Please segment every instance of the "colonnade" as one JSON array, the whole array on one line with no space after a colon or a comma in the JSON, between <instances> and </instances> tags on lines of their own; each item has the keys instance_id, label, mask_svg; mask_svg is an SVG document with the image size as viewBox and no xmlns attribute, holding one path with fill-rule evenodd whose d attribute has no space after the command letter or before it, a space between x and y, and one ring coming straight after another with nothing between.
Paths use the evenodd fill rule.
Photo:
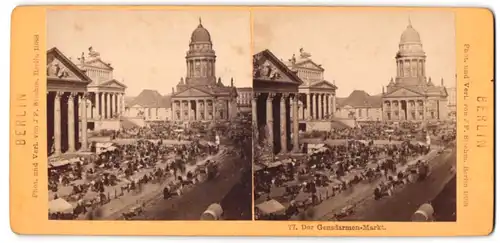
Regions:
<instances>
[{"instance_id":1,"label":"colonnade","mask_svg":"<svg viewBox=\"0 0 500 243\"><path fill-rule=\"evenodd\" d=\"M305 98L300 100L299 109L299 119L304 120L322 120L330 118L334 115L336 108L335 96L330 93L300 93L299 96L304 96Z\"/></svg>"},{"instance_id":2,"label":"colonnade","mask_svg":"<svg viewBox=\"0 0 500 243\"><path fill-rule=\"evenodd\" d=\"M291 116L289 120L291 124L290 125L292 136L293 150L298 152L299 146L299 118L299 111L298 107L299 95L298 93L261 93L255 92L252 101L252 120L253 124L259 124L257 120L258 106L258 97L266 99L265 105L266 123L268 134L267 138L269 144L273 147L272 151L274 151L274 139L279 139L281 146L280 153L286 153L289 151L288 144L288 135L291 134L287 132L287 116ZM273 104L278 98L279 102L279 120L275 122L274 118L275 108ZM279 122L280 136L278 137L274 137L274 124ZM290 99L290 113L287 114L286 104L288 99Z\"/></svg>"},{"instance_id":3,"label":"colonnade","mask_svg":"<svg viewBox=\"0 0 500 243\"><path fill-rule=\"evenodd\" d=\"M230 118L232 114L230 114L231 110L229 107L229 100L205 99L190 98L186 99L178 99L172 100L172 121L200 121L215 120L219 119L226 120ZM226 106L224 109L218 109L217 104Z\"/></svg>"},{"instance_id":4,"label":"colonnade","mask_svg":"<svg viewBox=\"0 0 500 243\"><path fill-rule=\"evenodd\" d=\"M87 126L87 112L89 95L85 92L70 92L56 91L54 96L53 105L53 119L47 117L49 127L52 119L53 123L53 151L56 156L62 153L62 133L67 132L68 142L67 146L68 148L67 152L76 152L76 143L81 139L81 150L85 151L88 147ZM67 119L63 121L61 113L63 109L67 111ZM80 133L76 134L75 127L75 122L79 122ZM62 123L67 122L67 131L62 131ZM75 107L77 107L80 112L80 116L75 116ZM53 96L47 95L48 98ZM49 95L52 92L48 92Z\"/></svg>"},{"instance_id":5,"label":"colonnade","mask_svg":"<svg viewBox=\"0 0 500 243\"><path fill-rule=\"evenodd\" d=\"M94 98L94 106L89 106L87 109L87 113L90 114L90 118L94 120L109 119L116 119L120 117L125 111L125 100L123 92L90 92Z\"/></svg>"},{"instance_id":6,"label":"colonnade","mask_svg":"<svg viewBox=\"0 0 500 243\"><path fill-rule=\"evenodd\" d=\"M426 105L426 101L422 99L399 99L397 100L387 100L383 102L383 113L387 121L388 120L406 120L423 121L427 119L425 109ZM431 120L433 115L435 116L431 110Z\"/></svg>"}]
</instances>

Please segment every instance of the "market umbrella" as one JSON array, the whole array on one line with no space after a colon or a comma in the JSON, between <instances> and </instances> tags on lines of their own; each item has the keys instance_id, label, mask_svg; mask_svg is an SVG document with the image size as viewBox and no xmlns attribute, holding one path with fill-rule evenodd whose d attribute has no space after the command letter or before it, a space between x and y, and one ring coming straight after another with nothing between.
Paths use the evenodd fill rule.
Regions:
<instances>
[{"instance_id":1,"label":"market umbrella","mask_svg":"<svg viewBox=\"0 0 500 243\"><path fill-rule=\"evenodd\" d=\"M65 200L61 198L59 198L49 202L49 213L72 213L73 211L73 206Z\"/></svg>"},{"instance_id":2,"label":"market umbrella","mask_svg":"<svg viewBox=\"0 0 500 243\"><path fill-rule=\"evenodd\" d=\"M273 199L268 201L267 201L257 205L256 207L264 214L269 214L284 213L285 209L285 208L282 204L277 201Z\"/></svg>"}]
</instances>

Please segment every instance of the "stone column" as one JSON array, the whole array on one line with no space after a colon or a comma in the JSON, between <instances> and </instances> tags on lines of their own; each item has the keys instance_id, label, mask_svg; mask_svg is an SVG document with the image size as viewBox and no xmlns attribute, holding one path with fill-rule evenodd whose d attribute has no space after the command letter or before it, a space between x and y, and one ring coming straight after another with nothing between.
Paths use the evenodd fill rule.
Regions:
<instances>
[{"instance_id":1,"label":"stone column","mask_svg":"<svg viewBox=\"0 0 500 243\"><path fill-rule=\"evenodd\" d=\"M75 132L74 128L75 122L74 117L75 119L74 106L74 99L76 95L76 94L72 92L69 94L68 101L68 143L69 147L68 148L68 152L74 152L75 150Z\"/></svg>"},{"instance_id":2,"label":"stone column","mask_svg":"<svg viewBox=\"0 0 500 243\"><path fill-rule=\"evenodd\" d=\"M402 100L400 100L398 101L399 113L399 120L404 120L401 118L404 118L404 112L402 108Z\"/></svg>"},{"instance_id":3,"label":"stone column","mask_svg":"<svg viewBox=\"0 0 500 243\"><path fill-rule=\"evenodd\" d=\"M100 119L100 103L101 105L100 99L101 93L97 92L95 92L95 104L94 119Z\"/></svg>"},{"instance_id":4,"label":"stone column","mask_svg":"<svg viewBox=\"0 0 500 243\"><path fill-rule=\"evenodd\" d=\"M121 106L122 104L122 112L120 113L125 114L126 110L125 101L125 95L126 94L122 93Z\"/></svg>"},{"instance_id":5,"label":"stone column","mask_svg":"<svg viewBox=\"0 0 500 243\"><path fill-rule=\"evenodd\" d=\"M102 92L101 95L102 98L101 102L101 106L102 110L101 111L101 115L102 119L105 119L107 117L106 114L107 110L106 105L107 104L106 97L106 93Z\"/></svg>"},{"instance_id":6,"label":"stone column","mask_svg":"<svg viewBox=\"0 0 500 243\"><path fill-rule=\"evenodd\" d=\"M252 122L253 128L251 129L258 129L257 126L257 105L258 93L254 93L254 94L251 101L252 109Z\"/></svg>"},{"instance_id":7,"label":"stone column","mask_svg":"<svg viewBox=\"0 0 500 243\"><path fill-rule=\"evenodd\" d=\"M287 145L287 141L286 122L286 104L285 102L288 97L288 94L284 93L281 94L280 105L280 125L281 149L280 153L286 153L288 150Z\"/></svg>"},{"instance_id":8,"label":"stone column","mask_svg":"<svg viewBox=\"0 0 500 243\"><path fill-rule=\"evenodd\" d=\"M304 117L303 111L304 113L304 106L302 102L300 102L302 101L298 102L298 118L299 120L303 120L304 119L303 115Z\"/></svg>"},{"instance_id":9,"label":"stone column","mask_svg":"<svg viewBox=\"0 0 500 243\"><path fill-rule=\"evenodd\" d=\"M107 93L107 100L106 104L107 108L107 118L110 119L111 117L111 94L109 93Z\"/></svg>"},{"instance_id":10,"label":"stone column","mask_svg":"<svg viewBox=\"0 0 500 243\"><path fill-rule=\"evenodd\" d=\"M191 121L192 119L193 106L192 105L191 100L187 100L188 112L188 120Z\"/></svg>"},{"instance_id":11,"label":"stone column","mask_svg":"<svg viewBox=\"0 0 500 243\"><path fill-rule=\"evenodd\" d=\"M336 102L335 93L333 93L332 96L332 111L333 109L332 113L335 118L336 110Z\"/></svg>"},{"instance_id":12,"label":"stone column","mask_svg":"<svg viewBox=\"0 0 500 243\"><path fill-rule=\"evenodd\" d=\"M204 100L203 103L204 101L204 120L208 120L208 100Z\"/></svg>"},{"instance_id":13,"label":"stone column","mask_svg":"<svg viewBox=\"0 0 500 243\"><path fill-rule=\"evenodd\" d=\"M179 115L179 120L182 121L184 120L184 102L183 100L179 100L179 106L180 110Z\"/></svg>"},{"instance_id":14,"label":"stone column","mask_svg":"<svg viewBox=\"0 0 500 243\"><path fill-rule=\"evenodd\" d=\"M176 120L176 102L175 100L171 100L171 120L174 121Z\"/></svg>"},{"instance_id":15,"label":"stone column","mask_svg":"<svg viewBox=\"0 0 500 243\"><path fill-rule=\"evenodd\" d=\"M217 120L217 116L216 114L217 110L216 105L217 107L217 100L215 97L212 101L213 116L212 118L214 121Z\"/></svg>"},{"instance_id":16,"label":"stone column","mask_svg":"<svg viewBox=\"0 0 500 243\"><path fill-rule=\"evenodd\" d=\"M114 93L112 93L110 94L111 98L111 117L112 119L117 112L116 111L116 94Z\"/></svg>"},{"instance_id":17,"label":"stone column","mask_svg":"<svg viewBox=\"0 0 500 243\"><path fill-rule=\"evenodd\" d=\"M63 92L57 91L55 95L54 106L54 147L55 149L54 154L57 155L61 154L61 105L60 100L63 94Z\"/></svg>"},{"instance_id":18,"label":"stone column","mask_svg":"<svg viewBox=\"0 0 500 243\"><path fill-rule=\"evenodd\" d=\"M81 127L82 135L81 133L82 139L82 145L81 150L83 151L87 151L88 146L87 123L87 111L88 103L87 103L89 99L88 93L84 92L82 95L81 104L80 104L82 108Z\"/></svg>"},{"instance_id":19,"label":"stone column","mask_svg":"<svg viewBox=\"0 0 500 243\"><path fill-rule=\"evenodd\" d=\"M312 114L311 112L312 116L312 120L316 120L316 114L317 104L317 100L316 102L317 95L313 93L312 95L311 93L312 99Z\"/></svg>"},{"instance_id":20,"label":"stone column","mask_svg":"<svg viewBox=\"0 0 500 243\"><path fill-rule=\"evenodd\" d=\"M322 105L321 103L322 108L321 111L322 109L321 113L322 111L322 119L326 119L327 115L326 110L327 103L326 102L327 97L326 94L323 94L321 95L322 99Z\"/></svg>"},{"instance_id":21,"label":"stone column","mask_svg":"<svg viewBox=\"0 0 500 243\"><path fill-rule=\"evenodd\" d=\"M117 116L120 116L122 112L121 109L121 103L122 105L121 101L122 95L121 93L116 93L116 98L117 96L116 103L116 107L117 111L116 112Z\"/></svg>"},{"instance_id":22,"label":"stone column","mask_svg":"<svg viewBox=\"0 0 500 243\"><path fill-rule=\"evenodd\" d=\"M330 104L330 99L329 95L325 93L324 95L325 109L324 107L325 112L324 115L325 119L330 117L330 113L329 111L331 107Z\"/></svg>"},{"instance_id":23,"label":"stone column","mask_svg":"<svg viewBox=\"0 0 500 243\"><path fill-rule=\"evenodd\" d=\"M293 150L296 152L300 151L299 150L299 133L298 110L298 93L297 93L293 95L292 106L293 125L292 123L293 130Z\"/></svg>"},{"instance_id":24,"label":"stone column","mask_svg":"<svg viewBox=\"0 0 500 243\"><path fill-rule=\"evenodd\" d=\"M305 114L304 116L305 120L309 120L309 119L311 116L311 110L312 112L311 105L311 97L309 93L307 93L306 96L306 105L307 107L305 109Z\"/></svg>"},{"instance_id":25,"label":"stone column","mask_svg":"<svg viewBox=\"0 0 500 243\"><path fill-rule=\"evenodd\" d=\"M268 93L268 95L266 101L266 122L268 135L267 133L267 139L269 143L269 147L270 145L272 150L274 154L274 140L273 123L274 125L273 118L273 100L276 94L274 93Z\"/></svg>"}]
</instances>

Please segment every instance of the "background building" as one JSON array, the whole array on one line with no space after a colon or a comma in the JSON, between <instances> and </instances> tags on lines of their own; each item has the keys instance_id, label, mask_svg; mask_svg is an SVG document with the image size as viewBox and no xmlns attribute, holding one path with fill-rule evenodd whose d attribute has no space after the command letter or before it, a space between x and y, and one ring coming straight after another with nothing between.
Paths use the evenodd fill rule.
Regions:
<instances>
[{"instance_id":1,"label":"background building","mask_svg":"<svg viewBox=\"0 0 500 243\"><path fill-rule=\"evenodd\" d=\"M210 34L204 27L200 19L199 25L192 33L186 57L186 66L187 70L185 79L181 78L174 91L171 97L172 117L172 121L196 121L219 120L229 120L236 116L237 112L237 106L236 102L237 96L237 91L233 84L233 80L231 78L231 86L225 86L222 82L220 77L216 79L215 67L216 63L216 57Z\"/></svg>"},{"instance_id":2,"label":"background building","mask_svg":"<svg viewBox=\"0 0 500 243\"><path fill-rule=\"evenodd\" d=\"M386 121L412 121L416 122L444 120L448 118L448 114L447 110L448 106L448 95L442 78L441 83L437 85L432 82L430 77L426 79L426 57L420 37L420 35L413 27L410 20L406 29L401 36L399 45L399 49L396 55L396 62L397 66L396 79L392 78L387 86L387 92L383 92L382 98L383 104L382 108L383 114L382 118Z\"/></svg>"},{"instance_id":3,"label":"background building","mask_svg":"<svg viewBox=\"0 0 500 243\"><path fill-rule=\"evenodd\" d=\"M454 87L448 87L447 90L448 96L449 94L448 101L448 111L449 119L454 121L456 120L457 106L457 90L456 86L452 86ZM455 74L455 78L456 80L456 76Z\"/></svg>"},{"instance_id":4,"label":"background building","mask_svg":"<svg viewBox=\"0 0 500 243\"><path fill-rule=\"evenodd\" d=\"M365 121L369 122L378 121L382 121L382 98L381 94L372 96L366 92L362 90L354 90L348 97L344 98L337 98L337 104L336 117L346 119L353 119L360 122Z\"/></svg>"},{"instance_id":5,"label":"background building","mask_svg":"<svg viewBox=\"0 0 500 243\"><path fill-rule=\"evenodd\" d=\"M111 130L119 130L121 125L120 120L125 110L125 102L124 98L126 86L113 78L113 68L110 63L103 61L100 56L100 53L95 51L92 47L89 47L86 55L83 51L76 65L88 75L92 81L87 87L89 97L87 109L88 119L88 127L92 130L100 130L104 129Z\"/></svg>"},{"instance_id":6,"label":"background building","mask_svg":"<svg viewBox=\"0 0 500 243\"><path fill-rule=\"evenodd\" d=\"M242 88L237 88L238 97L237 98L237 102L238 112L251 112L252 107L251 106L252 99L253 95L253 89L250 87L240 87Z\"/></svg>"},{"instance_id":7,"label":"background building","mask_svg":"<svg viewBox=\"0 0 500 243\"><path fill-rule=\"evenodd\" d=\"M156 121L165 121L171 119L171 109L170 96L162 96L158 91L154 90L149 90L147 89L142 91L139 95L129 102L126 106L126 117L130 119L137 118L142 118L145 122Z\"/></svg>"},{"instance_id":8,"label":"background building","mask_svg":"<svg viewBox=\"0 0 500 243\"><path fill-rule=\"evenodd\" d=\"M287 67L294 72L302 80L302 84L299 86L298 103L298 107L299 111L298 115L300 130L330 130L331 126L331 122L334 117L336 106L336 99L335 99L337 87L331 82L324 79L324 69L321 64L315 63L311 58L311 54L304 51L304 49L300 48L298 58L294 53L291 59L288 60Z\"/></svg>"}]
</instances>

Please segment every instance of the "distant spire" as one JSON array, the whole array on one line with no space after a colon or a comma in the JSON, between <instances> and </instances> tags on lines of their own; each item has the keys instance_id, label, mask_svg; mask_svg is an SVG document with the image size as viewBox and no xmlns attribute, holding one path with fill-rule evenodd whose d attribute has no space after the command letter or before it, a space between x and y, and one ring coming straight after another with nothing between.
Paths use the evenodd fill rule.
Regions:
<instances>
[{"instance_id":1,"label":"distant spire","mask_svg":"<svg viewBox=\"0 0 500 243\"><path fill-rule=\"evenodd\" d=\"M202 26L202 20L200 16L199 19L199 26Z\"/></svg>"},{"instance_id":2,"label":"distant spire","mask_svg":"<svg viewBox=\"0 0 500 243\"><path fill-rule=\"evenodd\" d=\"M411 27L412 27L411 18L409 14L408 19L408 26Z\"/></svg>"}]
</instances>

